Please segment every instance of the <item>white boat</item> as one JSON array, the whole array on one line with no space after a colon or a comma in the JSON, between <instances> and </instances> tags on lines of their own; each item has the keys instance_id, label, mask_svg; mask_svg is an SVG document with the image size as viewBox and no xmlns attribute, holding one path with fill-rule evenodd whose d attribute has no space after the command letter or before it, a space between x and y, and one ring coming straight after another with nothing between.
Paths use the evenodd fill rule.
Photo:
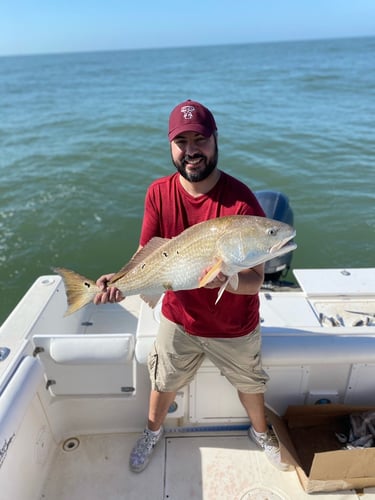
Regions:
<instances>
[{"instance_id":1,"label":"white boat","mask_svg":"<svg viewBox=\"0 0 375 500\"><path fill-rule=\"evenodd\" d=\"M192 383L179 392L167 418L165 437L158 446L148 467L139 475L128 470L128 459L131 448L146 422L149 391L146 357L157 330L161 306L151 309L137 296L128 297L121 303L98 306L90 305L64 318L67 305L64 286L59 275L40 276L27 292L0 329L0 500L94 500L147 499L192 500L304 499L309 497L302 487L296 471L282 472L274 468L247 437L248 420L233 388L210 362L204 362ZM293 271L300 287L283 290L266 288L260 293L263 343L263 364L270 377L266 398L267 405L276 413L282 415L288 406L321 403L338 403L363 406L375 405L375 317L375 268L358 269L298 269ZM367 487L361 492L353 489L319 494L319 499L375 499L375 487Z\"/></svg>"},{"instance_id":2,"label":"white boat","mask_svg":"<svg viewBox=\"0 0 375 500\"><path fill-rule=\"evenodd\" d=\"M148 350L156 334L159 308L152 310L137 296L126 298L121 304L87 307L65 318L66 298L60 276L51 275L38 278L0 329L0 496L1 500L166 499L248 499L252 498L293 499L306 497L295 472L278 472L246 437L247 419L234 390L212 364L205 362L192 383L179 393L166 422L167 434L147 469L138 475L128 471L128 455L137 435L144 428L148 405L149 383L145 362ZM375 319L368 321L367 313L375 310L375 269L306 269L294 271L302 290L288 291L262 291L261 298L264 366L270 377L266 398L268 405L281 415L289 405L328 401L356 405L375 405ZM335 498L360 498L355 491L336 494ZM375 498L375 488L367 488L360 499ZM330 319L338 317L340 326L334 326Z\"/></svg>"}]
</instances>

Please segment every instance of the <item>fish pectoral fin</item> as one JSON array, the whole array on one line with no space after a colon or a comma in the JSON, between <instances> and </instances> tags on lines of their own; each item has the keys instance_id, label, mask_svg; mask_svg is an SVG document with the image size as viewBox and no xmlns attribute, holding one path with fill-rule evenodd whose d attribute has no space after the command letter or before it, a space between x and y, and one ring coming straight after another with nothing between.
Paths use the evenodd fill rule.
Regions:
<instances>
[{"instance_id":1,"label":"fish pectoral fin","mask_svg":"<svg viewBox=\"0 0 375 500\"><path fill-rule=\"evenodd\" d=\"M140 296L143 301L151 308L154 309L159 301L161 297L161 294L153 295L141 294Z\"/></svg>"},{"instance_id":2,"label":"fish pectoral fin","mask_svg":"<svg viewBox=\"0 0 375 500\"><path fill-rule=\"evenodd\" d=\"M215 306L219 301L228 284L235 290L237 290L239 282L238 274L234 274L236 275L229 276L228 278L223 284L220 288L218 294L217 298L215 302Z\"/></svg>"},{"instance_id":3,"label":"fish pectoral fin","mask_svg":"<svg viewBox=\"0 0 375 500\"><path fill-rule=\"evenodd\" d=\"M233 289L233 290L237 290L239 285L239 280L238 273L235 274L231 276L230 276L228 281L230 285Z\"/></svg>"},{"instance_id":4,"label":"fish pectoral fin","mask_svg":"<svg viewBox=\"0 0 375 500\"><path fill-rule=\"evenodd\" d=\"M215 279L222 270L223 265L223 261L222 259L218 259L217 261L199 281L199 288L203 287Z\"/></svg>"}]
</instances>

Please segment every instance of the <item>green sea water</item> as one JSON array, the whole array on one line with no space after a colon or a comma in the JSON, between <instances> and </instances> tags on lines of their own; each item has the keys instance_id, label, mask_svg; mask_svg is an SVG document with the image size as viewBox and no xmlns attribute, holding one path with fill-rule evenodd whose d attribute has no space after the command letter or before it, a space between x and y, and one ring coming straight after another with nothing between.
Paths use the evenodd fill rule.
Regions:
<instances>
[{"instance_id":1,"label":"green sea water","mask_svg":"<svg viewBox=\"0 0 375 500\"><path fill-rule=\"evenodd\" d=\"M256 190L268 189L280 191L287 195L294 213L298 249L293 253L292 268L374 267L375 260L375 38L351 39L92 53L10 57L0 58L0 284L0 324L37 277L51 272L53 266L69 267L92 278L121 267L137 249L146 188L153 179L173 172L167 137L168 113L177 103L189 98L201 101L214 112L219 130L219 166Z\"/></svg>"}]
</instances>

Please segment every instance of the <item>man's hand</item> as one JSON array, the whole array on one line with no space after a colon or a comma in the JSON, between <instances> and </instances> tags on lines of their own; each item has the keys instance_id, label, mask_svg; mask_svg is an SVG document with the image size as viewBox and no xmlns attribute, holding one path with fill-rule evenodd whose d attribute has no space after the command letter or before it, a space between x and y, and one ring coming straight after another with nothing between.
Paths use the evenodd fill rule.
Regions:
<instances>
[{"instance_id":1,"label":"man's hand","mask_svg":"<svg viewBox=\"0 0 375 500\"><path fill-rule=\"evenodd\" d=\"M227 281L228 277L222 273L220 272L213 280L207 283L204 287L205 288L211 288L209 289L219 288ZM211 268L206 268L202 273L199 279L199 280L203 279L205 275L209 272Z\"/></svg>"},{"instance_id":2,"label":"man's hand","mask_svg":"<svg viewBox=\"0 0 375 500\"><path fill-rule=\"evenodd\" d=\"M101 289L101 292L96 294L93 300L94 304L98 305L103 304L110 302L110 303L114 303L122 301L125 297L123 296L121 291L115 287L107 287L108 283L114 275L114 273L103 275L96 281L97 286Z\"/></svg>"}]
</instances>

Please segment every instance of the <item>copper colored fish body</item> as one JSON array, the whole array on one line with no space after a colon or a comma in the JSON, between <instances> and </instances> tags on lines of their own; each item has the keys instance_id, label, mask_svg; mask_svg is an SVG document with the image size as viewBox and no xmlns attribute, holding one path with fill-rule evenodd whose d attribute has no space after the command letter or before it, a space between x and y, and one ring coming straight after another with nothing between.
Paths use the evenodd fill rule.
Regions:
<instances>
[{"instance_id":1,"label":"copper colored fish body","mask_svg":"<svg viewBox=\"0 0 375 500\"><path fill-rule=\"evenodd\" d=\"M174 238L170 239L154 238L118 272L113 277L107 286L119 288L124 296L131 295L154 296L162 294L167 290L183 290L199 288L213 280L221 272L229 278L219 291L218 300L229 281L235 289L238 282L237 273L294 250L297 246L291 241L295 235L295 230L290 226L279 221L256 216L234 215L209 220L190 227ZM74 312L93 300L94 296L100 291L95 282L64 268L55 268L56 272L63 277L69 306L66 314ZM201 274L210 269L202 280Z\"/></svg>"}]
</instances>

